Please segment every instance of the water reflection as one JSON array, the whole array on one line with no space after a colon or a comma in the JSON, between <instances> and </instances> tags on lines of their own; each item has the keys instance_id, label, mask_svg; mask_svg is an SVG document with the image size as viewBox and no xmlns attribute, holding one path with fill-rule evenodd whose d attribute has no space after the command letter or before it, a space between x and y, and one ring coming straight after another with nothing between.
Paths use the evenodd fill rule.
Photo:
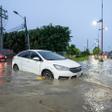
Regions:
<instances>
[{"instance_id":1,"label":"water reflection","mask_svg":"<svg viewBox=\"0 0 112 112\"><path fill-rule=\"evenodd\" d=\"M0 86L4 85L6 82L10 82L11 81L11 77L12 73L11 75L12 72L10 68L8 68L8 63L6 62L1 62L0 65Z\"/></svg>"}]
</instances>

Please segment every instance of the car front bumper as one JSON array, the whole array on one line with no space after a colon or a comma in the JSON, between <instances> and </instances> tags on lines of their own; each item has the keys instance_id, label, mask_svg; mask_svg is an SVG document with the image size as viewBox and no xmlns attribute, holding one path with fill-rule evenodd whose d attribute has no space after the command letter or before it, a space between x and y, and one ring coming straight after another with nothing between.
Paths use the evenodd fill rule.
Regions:
<instances>
[{"instance_id":1,"label":"car front bumper","mask_svg":"<svg viewBox=\"0 0 112 112\"><path fill-rule=\"evenodd\" d=\"M81 76L83 73L83 71L77 72L78 73L73 73L69 71L58 71L58 72L54 74L54 78L57 79L65 78L68 79L73 79L73 78Z\"/></svg>"}]
</instances>

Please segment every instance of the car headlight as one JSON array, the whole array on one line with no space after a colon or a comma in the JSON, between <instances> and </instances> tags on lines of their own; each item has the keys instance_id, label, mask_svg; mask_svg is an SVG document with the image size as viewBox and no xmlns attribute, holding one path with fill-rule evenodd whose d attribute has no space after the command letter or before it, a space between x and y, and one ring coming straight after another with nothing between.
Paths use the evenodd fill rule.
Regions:
<instances>
[{"instance_id":1,"label":"car headlight","mask_svg":"<svg viewBox=\"0 0 112 112\"><path fill-rule=\"evenodd\" d=\"M70 69L67 67L63 66L54 64L54 66L57 70L68 71Z\"/></svg>"}]
</instances>

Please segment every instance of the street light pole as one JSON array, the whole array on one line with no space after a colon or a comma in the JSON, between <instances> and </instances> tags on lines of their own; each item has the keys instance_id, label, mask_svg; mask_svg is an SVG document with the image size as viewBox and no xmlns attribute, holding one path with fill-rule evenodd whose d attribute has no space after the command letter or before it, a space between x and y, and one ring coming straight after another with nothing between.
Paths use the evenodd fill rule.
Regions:
<instances>
[{"instance_id":1,"label":"street light pole","mask_svg":"<svg viewBox=\"0 0 112 112\"><path fill-rule=\"evenodd\" d=\"M102 1L101 5L102 3L101 8L101 54L103 54L103 28L104 30L103 25L103 0Z\"/></svg>"},{"instance_id":2,"label":"street light pole","mask_svg":"<svg viewBox=\"0 0 112 112\"><path fill-rule=\"evenodd\" d=\"M25 34L25 38L26 36L25 41L26 45L27 44L26 48L30 49L30 46L29 35L27 27L26 17L24 17L24 22Z\"/></svg>"},{"instance_id":3,"label":"street light pole","mask_svg":"<svg viewBox=\"0 0 112 112\"><path fill-rule=\"evenodd\" d=\"M96 26L98 22L99 24L100 22L100 29L99 29L101 32L101 53L100 51L101 56L101 60L99 60L103 62L103 46L104 42L103 44L104 34L103 36L104 30L104 24L103 11L104 6L103 1L104 0L101 0L101 19L98 21L93 21L93 23L92 24ZM107 28L106 27L106 29L107 29Z\"/></svg>"},{"instance_id":4,"label":"street light pole","mask_svg":"<svg viewBox=\"0 0 112 112\"><path fill-rule=\"evenodd\" d=\"M21 17L24 21L25 34L25 39L26 49L30 49L30 43L28 30L27 28L27 24L26 17L21 16L17 11L13 11L13 12Z\"/></svg>"}]
</instances>

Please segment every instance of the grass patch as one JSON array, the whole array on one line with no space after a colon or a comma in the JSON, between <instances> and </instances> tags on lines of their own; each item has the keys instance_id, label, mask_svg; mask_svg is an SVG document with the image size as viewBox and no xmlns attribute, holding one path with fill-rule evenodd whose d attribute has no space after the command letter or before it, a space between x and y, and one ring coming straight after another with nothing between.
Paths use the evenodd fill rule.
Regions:
<instances>
[{"instance_id":1,"label":"grass patch","mask_svg":"<svg viewBox=\"0 0 112 112\"><path fill-rule=\"evenodd\" d=\"M83 61L88 60L88 56L84 56L82 57L77 57L71 58L74 60L80 62L78 61Z\"/></svg>"},{"instance_id":2,"label":"grass patch","mask_svg":"<svg viewBox=\"0 0 112 112\"><path fill-rule=\"evenodd\" d=\"M88 60L88 57L90 56L83 56L77 57L71 56L67 56L67 58L69 58L73 60L78 62Z\"/></svg>"}]
</instances>

